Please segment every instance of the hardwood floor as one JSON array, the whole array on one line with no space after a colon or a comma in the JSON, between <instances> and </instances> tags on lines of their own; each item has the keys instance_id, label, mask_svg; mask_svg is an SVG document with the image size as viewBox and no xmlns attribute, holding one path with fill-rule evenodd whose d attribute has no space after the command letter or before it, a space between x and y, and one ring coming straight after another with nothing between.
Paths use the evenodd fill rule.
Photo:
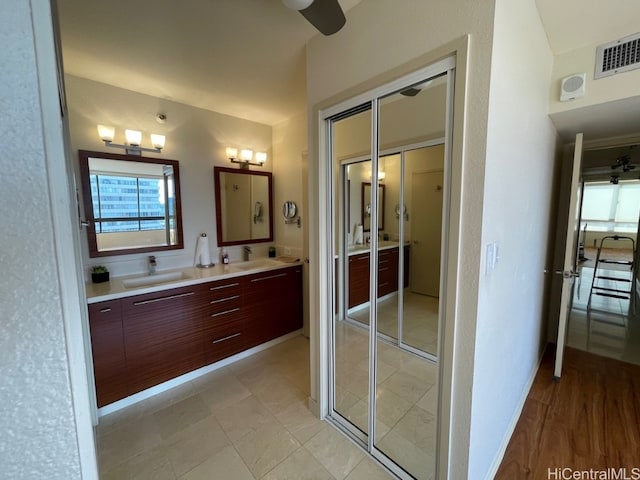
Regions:
<instances>
[{"instance_id":1,"label":"hardwood floor","mask_svg":"<svg viewBox=\"0 0 640 480\"><path fill-rule=\"evenodd\" d=\"M527 399L524 408L495 479L544 479L565 477L549 475L549 469L566 468L573 470L601 470L626 468L626 477L608 476L605 478L638 478L631 475L640 473L640 366L625 363L571 348L566 348L563 375L559 383L552 380L554 354L552 348L548 348ZM601 477L581 477L574 478L602 478Z\"/></svg>"}]
</instances>

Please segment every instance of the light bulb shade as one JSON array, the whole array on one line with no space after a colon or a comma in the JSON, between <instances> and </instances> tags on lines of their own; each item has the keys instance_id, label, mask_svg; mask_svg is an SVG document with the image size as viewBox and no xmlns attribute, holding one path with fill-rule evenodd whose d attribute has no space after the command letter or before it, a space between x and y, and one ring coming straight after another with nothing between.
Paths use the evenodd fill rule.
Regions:
<instances>
[{"instance_id":1,"label":"light bulb shade","mask_svg":"<svg viewBox=\"0 0 640 480\"><path fill-rule=\"evenodd\" d=\"M266 152L256 152L255 157L256 161L260 164L264 164L266 162L267 156Z\"/></svg>"},{"instance_id":2,"label":"light bulb shade","mask_svg":"<svg viewBox=\"0 0 640 480\"><path fill-rule=\"evenodd\" d=\"M236 159L238 154L238 152L237 148L229 147L228 148L227 146L226 151L227 158L232 159Z\"/></svg>"},{"instance_id":3,"label":"light bulb shade","mask_svg":"<svg viewBox=\"0 0 640 480\"><path fill-rule=\"evenodd\" d=\"M378 179L380 180L384 180L386 175L387 174L383 171L379 171L378 174Z\"/></svg>"},{"instance_id":4,"label":"light bulb shade","mask_svg":"<svg viewBox=\"0 0 640 480\"><path fill-rule=\"evenodd\" d=\"M165 137L164 135L156 134L152 134L150 135L151 139L151 142L154 148L159 149L160 149L164 148L165 142Z\"/></svg>"},{"instance_id":5,"label":"light bulb shade","mask_svg":"<svg viewBox=\"0 0 640 480\"><path fill-rule=\"evenodd\" d=\"M125 131L125 136L127 144L133 146L140 146L141 143L142 133L139 131L127 129Z\"/></svg>"},{"instance_id":6,"label":"light bulb shade","mask_svg":"<svg viewBox=\"0 0 640 480\"><path fill-rule=\"evenodd\" d=\"M112 142L114 138L115 132L115 128L110 126L101 125L97 125L98 132L101 139L106 142Z\"/></svg>"},{"instance_id":7,"label":"light bulb shade","mask_svg":"<svg viewBox=\"0 0 640 480\"><path fill-rule=\"evenodd\" d=\"M253 159L253 151L249 149L242 149L240 153L240 158L241 160L249 162L250 161Z\"/></svg>"}]
</instances>

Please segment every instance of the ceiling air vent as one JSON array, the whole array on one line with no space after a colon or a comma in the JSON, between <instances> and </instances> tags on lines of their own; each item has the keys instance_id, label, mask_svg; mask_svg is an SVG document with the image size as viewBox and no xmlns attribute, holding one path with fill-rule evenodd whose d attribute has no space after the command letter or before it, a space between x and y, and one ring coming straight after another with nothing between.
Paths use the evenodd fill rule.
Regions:
<instances>
[{"instance_id":1,"label":"ceiling air vent","mask_svg":"<svg viewBox=\"0 0 640 480\"><path fill-rule=\"evenodd\" d=\"M594 77L596 79L629 71L640 68L640 32L609 43L601 45L596 48L596 69Z\"/></svg>"}]
</instances>

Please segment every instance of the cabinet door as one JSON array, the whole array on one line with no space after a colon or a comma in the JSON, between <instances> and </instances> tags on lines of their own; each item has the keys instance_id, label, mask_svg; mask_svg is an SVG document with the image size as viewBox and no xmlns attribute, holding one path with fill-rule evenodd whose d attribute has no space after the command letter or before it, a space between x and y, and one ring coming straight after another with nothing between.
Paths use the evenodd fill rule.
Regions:
<instances>
[{"instance_id":1,"label":"cabinet door","mask_svg":"<svg viewBox=\"0 0 640 480\"><path fill-rule=\"evenodd\" d=\"M289 268L274 270L249 276L245 285L245 289L248 307L246 323L248 343L249 347L261 344L302 327L301 288L301 266L296 266Z\"/></svg>"},{"instance_id":2,"label":"cabinet door","mask_svg":"<svg viewBox=\"0 0 640 480\"><path fill-rule=\"evenodd\" d=\"M88 305L95 381L98 408L121 399L127 396L126 365L121 308L120 300L105 301Z\"/></svg>"},{"instance_id":3,"label":"cabinet door","mask_svg":"<svg viewBox=\"0 0 640 480\"><path fill-rule=\"evenodd\" d=\"M247 342L245 331L245 307L242 300L242 279L234 279L208 283L206 287L206 303L203 314L203 324L202 345L205 364L209 364L227 357L244 350Z\"/></svg>"},{"instance_id":4,"label":"cabinet door","mask_svg":"<svg viewBox=\"0 0 640 480\"><path fill-rule=\"evenodd\" d=\"M202 299L203 285L174 289L126 298L122 300L126 357L130 378L129 388L130 394L135 393L195 369L203 365L202 338Z\"/></svg>"},{"instance_id":5,"label":"cabinet door","mask_svg":"<svg viewBox=\"0 0 640 480\"><path fill-rule=\"evenodd\" d=\"M398 248L392 248L379 251L378 258L378 298L397 291L398 283Z\"/></svg>"},{"instance_id":6,"label":"cabinet door","mask_svg":"<svg viewBox=\"0 0 640 480\"><path fill-rule=\"evenodd\" d=\"M364 254L354 255L349 256L349 270L348 309L366 302L369 300L369 283L370 279L369 270L369 253Z\"/></svg>"}]
</instances>

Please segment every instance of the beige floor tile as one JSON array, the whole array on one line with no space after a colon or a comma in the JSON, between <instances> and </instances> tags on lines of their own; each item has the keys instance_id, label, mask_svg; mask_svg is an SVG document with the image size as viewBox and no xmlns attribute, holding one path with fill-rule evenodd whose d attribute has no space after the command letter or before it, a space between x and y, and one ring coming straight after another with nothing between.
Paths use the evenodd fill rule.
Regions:
<instances>
[{"instance_id":1,"label":"beige floor tile","mask_svg":"<svg viewBox=\"0 0 640 480\"><path fill-rule=\"evenodd\" d=\"M337 385L335 389L335 409L339 412L344 414L346 412L354 405L360 401L360 398L345 388Z\"/></svg>"},{"instance_id":2,"label":"beige floor tile","mask_svg":"<svg viewBox=\"0 0 640 480\"><path fill-rule=\"evenodd\" d=\"M150 414L188 398L196 393L193 382L189 381L164 392L162 392L149 398L144 401L145 414Z\"/></svg>"},{"instance_id":3,"label":"beige floor tile","mask_svg":"<svg viewBox=\"0 0 640 480\"><path fill-rule=\"evenodd\" d=\"M238 379L234 374L229 373L220 377L207 388L203 389L200 393L203 400L214 412L227 406L235 404L245 398L249 397L251 393Z\"/></svg>"},{"instance_id":4,"label":"beige floor tile","mask_svg":"<svg viewBox=\"0 0 640 480\"><path fill-rule=\"evenodd\" d=\"M125 479L132 480L174 480L176 476L167 455L167 449L163 447L158 447L143 452L125 461L112 469L100 473L100 480L121 480Z\"/></svg>"},{"instance_id":5,"label":"beige floor tile","mask_svg":"<svg viewBox=\"0 0 640 480\"><path fill-rule=\"evenodd\" d=\"M239 442L235 443L236 449L248 467L251 472L256 478L260 478L280 463L300 447L300 443L283 427L279 424L268 424L244 436Z\"/></svg>"},{"instance_id":6,"label":"beige floor tile","mask_svg":"<svg viewBox=\"0 0 640 480\"><path fill-rule=\"evenodd\" d=\"M235 404L229 405L222 409L216 409L215 416L220 425L232 442L237 442L250 433L254 432L266 425L277 423L277 419L273 415L255 396L251 395Z\"/></svg>"},{"instance_id":7,"label":"beige floor tile","mask_svg":"<svg viewBox=\"0 0 640 480\"><path fill-rule=\"evenodd\" d=\"M151 414L157 423L161 437L165 439L183 430L189 426L211 415L211 409L205 404L200 395L197 394L192 396Z\"/></svg>"},{"instance_id":8,"label":"beige floor tile","mask_svg":"<svg viewBox=\"0 0 640 480\"><path fill-rule=\"evenodd\" d=\"M338 480L344 479L355 467L362 459L365 455L359 448L331 426L327 426L305 444L305 448Z\"/></svg>"},{"instance_id":9,"label":"beige floor tile","mask_svg":"<svg viewBox=\"0 0 640 480\"><path fill-rule=\"evenodd\" d=\"M218 452L227 446L231 444L228 438L213 416L209 416L165 440L163 444L166 448L167 455L170 460L176 475L179 476L186 473Z\"/></svg>"},{"instance_id":10,"label":"beige floor tile","mask_svg":"<svg viewBox=\"0 0 640 480\"><path fill-rule=\"evenodd\" d=\"M152 449L160 444L161 440L158 424L152 416L145 416L126 423L99 438L99 458L101 470L106 470L111 469L128 459L139 454Z\"/></svg>"},{"instance_id":11,"label":"beige floor tile","mask_svg":"<svg viewBox=\"0 0 640 480\"><path fill-rule=\"evenodd\" d=\"M401 420L395 425L393 429L396 433L404 438L426 453L434 454L436 446L436 419L433 415L414 405Z\"/></svg>"},{"instance_id":12,"label":"beige floor tile","mask_svg":"<svg viewBox=\"0 0 640 480\"><path fill-rule=\"evenodd\" d=\"M272 413L277 414L292 404L306 399L307 397L302 391L286 380L280 377L274 377L269 382L265 382L262 388L255 392L255 395Z\"/></svg>"},{"instance_id":13,"label":"beige floor tile","mask_svg":"<svg viewBox=\"0 0 640 480\"><path fill-rule=\"evenodd\" d=\"M388 388L383 386L377 388L376 418L392 428L409 410L413 404L399 396Z\"/></svg>"},{"instance_id":14,"label":"beige floor tile","mask_svg":"<svg viewBox=\"0 0 640 480\"><path fill-rule=\"evenodd\" d=\"M433 385L437 383L438 366L434 362L415 356L405 363L401 370L402 371L419 378L424 382L430 385Z\"/></svg>"},{"instance_id":15,"label":"beige floor tile","mask_svg":"<svg viewBox=\"0 0 640 480\"><path fill-rule=\"evenodd\" d=\"M365 457L346 478L346 480L387 480L395 478L395 477L369 457Z\"/></svg>"},{"instance_id":16,"label":"beige floor tile","mask_svg":"<svg viewBox=\"0 0 640 480\"><path fill-rule=\"evenodd\" d=\"M255 480L253 476L240 456L232 446L228 446L223 449L178 479L182 480Z\"/></svg>"},{"instance_id":17,"label":"beige floor tile","mask_svg":"<svg viewBox=\"0 0 640 480\"><path fill-rule=\"evenodd\" d=\"M323 428L324 423L309 410L306 399L292 404L288 407L277 414L276 417L279 421L300 443L304 443L318 433Z\"/></svg>"},{"instance_id":18,"label":"beige floor tile","mask_svg":"<svg viewBox=\"0 0 640 480\"><path fill-rule=\"evenodd\" d=\"M419 400L427 391L431 385L426 383L424 379L408 374L403 371L399 371L390 376L390 377L381 384L380 388L387 388L402 398L413 404Z\"/></svg>"},{"instance_id":19,"label":"beige floor tile","mask_svg":"<svg viewBox=\"0 0 640 480\"><path fill-rule=\"evenodd\" d=\"M207 389L215 385L217 380L224 376L233 374L232 370L228 366L226 367L220 368L196 378L191 381L195 392L199 392Z\"/></svg>"},{"instance_id":20,"label":"beige floor tile","mask_svg":"<svg viewBox=\"0 0 640 480\"><path fill-rule=\"evenodd\" d=\"M288 457L262 478L266 480L334 480L334 477L304 448L300 448Z\"/></svg>"},{"instance_id":21,"label":"beige floor tile","mask_svg":"<svg viewBox=\"0 0 640 480\"><path fill-rule=\"evenodd\" d=\"M436 384L430 388L423 396L415 405L419 407L435 416L437 412L438 392Z\"/></svg>"},{"instance_id":22,"label":"beige floor tile","mask_svg":"<svg viewBox=\"0 0 640 480\"><path fill-rule=\"evenodd\" d=\"M126 424L141 418L146 414L145 401L141 401L125 408L99 418L99 422L97 428L97 432L99 436L105 435L121 427Z\"/></svg>"},{"instance_id":23,"label":"beige floor tile","mask_svg":"<svg viewBox=\"0 0 640 480\"><path fill-rule=\"evenodd\" d=\"M392 430L377 444L378 448L395 462L400 465L419 480L432 480L435 470L434 454L426 453L415 445L401 436L396 431Z\"/></svg>"}]
</instances>

